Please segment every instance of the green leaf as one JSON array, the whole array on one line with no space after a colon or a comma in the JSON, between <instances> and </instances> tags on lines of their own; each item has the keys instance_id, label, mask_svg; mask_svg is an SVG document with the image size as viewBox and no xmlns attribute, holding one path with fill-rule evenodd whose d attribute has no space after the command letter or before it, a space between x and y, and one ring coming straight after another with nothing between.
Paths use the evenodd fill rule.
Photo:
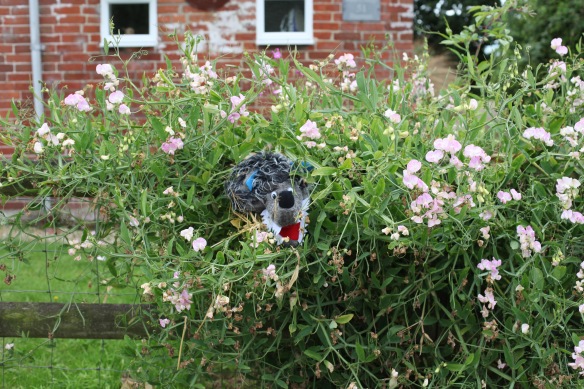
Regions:
<instances>
[{"instance_id":1,"label":"green leaf","mask_svg":"<svg viewBox=\"0 0 584 389\"><path fill-rule=\"evenodd\" d=\"M124 220L122 220L120 224L120 237L123 242L127 244L125 245L131 246L131 239L129 231L126 225Z\"/></svg>"},{"instance_id":2,"label":"green leaf","mask_svg":"<svg viewBox=\"0 0 584 389\"><path fill-rule=\"evenodd\" d=\"M324 358L322 355L312 349L306 349L304 352L305 355L319 362L323 360Z\"/></svg>"},{"instance_id":3,"label":"green leaf","mask_svg":"<svg viewBox=\"0 0 584 389\"><path fill-rule=\"evenodd\" d=\"M447 369L453 372L460 372L464 370L465 370L466 366L462 364L454 363L447 363L446 366Z\"/></svg>"},{"instance_id":4,"label":"green leaf","mask_svg":"<svg viewBox=\"0 0 584 389\"><path fill-rule=\"evenodd\" d=\"M352 168L353 165L352 160L351 158L348 158L343 161L343 162L339 167L340 170L346 170Z\"/></svg>"},{"instance_id":5,"label":"green leaf","mask_svg":"<svg viewBox=\"0 0 584 389\"><path fill-rule=\"evenodd\" d=\"M356 342L355 344L355 348L357 355L358 360L362 362L365 361L365 352L362 346L361 346L359 342Z\"/></svg>"},{"instance_id":6,"label":"green leaf","mask_svg":"<svg viewBox=\"0 0 584 389\"><path fill-rule=\"evenodd\" d=\"M278 141L280 145L286 149L292 149L292 150L297 148L297 142L293 140L286 138L280 138Z\"/></svg>"},{"instance_id":7,"label":"green leaf","mask_svg":"<svg viewBox=\"0 0 584 389\"><path fill-rule=\"evenodd\" d=\"M337 168L329 167L321 167L316 169L310 174L313 176L327 176L332 175L336 173L338 169Z\"/></svg>"},{"instance_id":8,"label":"green leaf","mask_svg":"<svg viewBox=\"0 0 584 389\"><path fill-rule=\"evenodd\" d=\"M104 51L105 55L108 55L109 51L109 43L107 39L105 37L104 39Z\"/></svg>"},{"instance_id":9,"label":"green leaf","mask_svg":"<svg viewBox=\"0 0 584 389\"><path fill-rule=\"evenodd\" d=\"M345 315L339 316L335 318L335 321L339 324L345 324L349 322L353 318L354 314L347 314Z\"/></svg>"},{"instance_id":10,"label":"green leaf","mask_svg":"<svg viewBox=\"0 0 584 389\"><path fill-rule=\"evenodd\" d=\"M543 290L544 286L544 277L543 272L539 269L535 267L534 266L531 270L530 275L530 279L536 289L541 292Z\"/></svg>"},{"instance_id":11,"label":"green leaf","mask_svg":"<svg viewBox=\"0 0 584 389\"><path fill-rule=\"evenodd\" d=\"M143 216L147 216L148 215L147 208L147 189L143 189L141 193L140 204L141 211Z\"/></svg>"},{"instance_id":12,"label":"green leaf","mask_svg":"<svg viewBox=\"0 0 584 389\"><path fill-rule=\"evenodd\" d=\"M511 164L511 169L516 171L517 170L519 169L521 165L525 162L526 158L524 154L518 154L513 160Z\"/></svg>"},{"instance_id":13,"label":"green leaf","mask_svg":"<svg viewBox=\"0 0 584 389\"><path fill-rule=\"evenodd\" d=\"M153 117L149 119L152 126L152 127L156 133L158 138L161 140L165 140L168 136L168 134L165 130L165 125L157 118Z\"/></svg>"},{"instance_id":14,"label":"green leaf","mask_svg":"<svg viewBox=\"0 0 584 389\"><path fill-rule=\"evenodd\" d=\"M106 260L106 264L109 270L114 277L118 277L118 273L115 264L115 258L111 256Z\"/></svg>"},{"instance_id":15,"label":"green leaf","mask_svg":"<svg viewBox=\"0 0 584 389\"><path fill-rule=\"evenodd\" d=\"M552 274L552 276L558 280L560 280L565 276L567 269L567 267L565 266L558 266L554 268L551 274Z\"/></svg>"}]
</instances>

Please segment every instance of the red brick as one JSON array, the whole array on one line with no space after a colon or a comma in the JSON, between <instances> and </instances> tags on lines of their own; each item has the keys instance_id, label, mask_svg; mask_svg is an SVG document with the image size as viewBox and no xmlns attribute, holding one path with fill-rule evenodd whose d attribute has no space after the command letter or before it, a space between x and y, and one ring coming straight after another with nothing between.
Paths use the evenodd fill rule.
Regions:
<instances>
[{"instance_id":1,"label":"red brick","mask_svg":"<svg viewBox=\"0 0 584 389\"><path fill-rule=\"evenodd\" d=\"M334 39L337 41L348 41L361 40L362 36L360 32L338 32L334 34Z\"/></svg>"},{"instance_id":2,"label":"red brick","mask_svg":"<svg viewBox=\"0 0 584 389\"><path fill-rule=\"evenodd\" d=\"M99 25L91 24L87 25L87 24L82 26L82 32L85 33L100 33L100 27Z\"/></svg>"},{"instance_id":3,"label":"red brick","mask_svg":"<svg viewBox=\"0 0 584 389\"><path fill-rule=\"evenodd\" d=\"M0 53L13 53L16 46L17 45L8 44L4 43L0 43Z\"/></svg>"},{"instance_id":4,"label":"red brick","mask_svg":"<svg viewBox=\"0 0 584 389\"><path fill-rule=\"evenodd\" d=\"M313 34L316 39L328 40L332 40L333 36L333 33L330 31L315 31Z\"/></svg>"},{"instance_id":5,"label":"red brick","mask_svg":"<svg viewBox=\"0 0 584 389\"><path fill-rule=\"evenodd\" d=\"M318 3L313 5L314 13L315 15L322 12L338 12L342 9L341 8L340 4L324 4Z\"/></svg>"},{"instance_id":6,"label":"red brick","mask_svg":"<svg viewBox=\"0 0 584 389\"><path fill-rule=\"evenodd\" d=\"M69 31L62 31L65 32L79 32L82 24L86 23L86 17L82 15L78 14L67 14L67 15L59 19L59 25L63 25L72 24L76 25L74 29L70 29Z\"/></svg>"},{"instance_id":7,"label":"red brick","mask_svg":"<svg viewBox=\"0 0 584 389\"><path fill-rule=\"evenodd\" d=\"M314 23L314 31L324 30L325 31L338 31L340 26L340 24L335 22L320 22L318 23Z\"/></svg>"},{"instance_id":8,"label":"red brick","mask_svg":"<svg viewBox=\"0 0 584 389\"><path fill-rule=\"evenodd\" d=\"M329 21L333 20L333 17L334 13L315 13L313 16L313 20L316 21Z\"/></svg>"},{"instance_id":9,"label":"red brick","mask_svg":"<svg viewBox=\"0 0 584 389\"><path fill-rule=\"evenodd\" d=\"M10 55L6 55L6 61L14 63L15 62L30 62L31 57L30 55L22 54L8 54Z\"/></svg>"},{"instance_id":10,"label":"red brick","mask_svg":"<svg viewBox=\"0 0 584 389\"><path fill-rule=\"evenodd\" d=\"M81 13L81 8L77 5L66 6L62 5L62 6L58 5L54 6L55 13L59 14L60 15L80 15Z\"/></svg>"},{"instance_id":11,"label":"red brick","mask_svg":"<svg viewBox=\"0 0 584 389\"><path fill-rule=\"evenodd\" d=\"M27 15L12 16L11 14L11 16L7 16L3 17L3 25L26 25L29 23L29 19Z\"/></svg>"},{"instance_id":12,"label":"red brick","mask_svg":"<svg viewBox=\"0 0 584 389\"><path fill-rule=\"evenodd\" d=\"M3 43L30 43L30 37L25 35L18 35L12 34L6 35L8 34L3 34Z\"/></svg>"},{"instance_id":13,"label":"red brick","mask_svg":"<svg viewBox=\"0 0 584 389\"><path fill-rule=\"evenodd\" d=\"M81 72L85 71L85 64L81 62L73 62L69 63L61 63L57 65L57 69L60 71L64 71L68 72L70 71Z\"/></svg>"},{"instance_id":14,"label":"red brick","mask_svg":"<svg viewBox=\"0 0 584 389\"><path fill-rule=\"evenodd\" d=\"M80 34L81 32L81 24L76 24L72 25L58 25L54 26L54 32L59 34L63 33L74 34Z\"/></svg>"},{"instance_id":15,"label":"red brick","mask_svg":"<svg viewBox=\"0 0 584 389\"><path fill-rule=\"evenodd\" d=\"M9 7L9 10L12 15L24 15L28 17L29 11L29 9L28 4L25 6ZM1 12L0 10L0 14L2 14Z\"/></svg>"}]
</instances>

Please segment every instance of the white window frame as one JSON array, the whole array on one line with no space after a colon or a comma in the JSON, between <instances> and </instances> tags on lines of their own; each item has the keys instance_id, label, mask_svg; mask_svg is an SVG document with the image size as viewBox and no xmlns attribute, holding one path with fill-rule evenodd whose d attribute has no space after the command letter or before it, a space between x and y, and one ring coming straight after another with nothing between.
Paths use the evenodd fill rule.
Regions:
<instances>
[{"instance_id":1,"label":"white window frame","mask_svg":"<svg viewBox=\"0 0 584 389\"><path fill-rule=\"evenodd\" d=\"M314 44L313 27L313 15L314 11L313 6L313 0L304 0L304 27L305 31L299 32L265 32L265 2L268 0L256 0L256 45L310 45Z\"/></svg>"},{"instance_id":2,"label":"white window frame","mask_svg":"<svg viewBox=\"0 0 584 389\"><path fill-rule=\"evenodd\" d=\"M100 33L101 36L100 47L104 47L104 39L108 40L108 44L113 46L117 39L117 35L111 36L109 26L111 20L110 9L110 4L148 4L149 8L149 34L119 34L120 39L118 47L155 47L158 43L158 27L157 0L101 0Z\"/></svg>"}]
</instances>

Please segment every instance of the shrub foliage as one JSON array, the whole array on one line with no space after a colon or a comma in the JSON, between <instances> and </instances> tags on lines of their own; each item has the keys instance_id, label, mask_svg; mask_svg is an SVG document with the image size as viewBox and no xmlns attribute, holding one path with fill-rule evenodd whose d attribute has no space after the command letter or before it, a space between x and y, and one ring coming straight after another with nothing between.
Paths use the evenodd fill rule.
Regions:
<instances>
[{"instance_id":1,"label":"shrub foliage","mask_svg":"<svg viewBox=\"0 0 584 389\"><path fill-rule=\"evenodd\" d=\"M157 305L149 322L155 329L145 341L126 340L136 377L158 385L203 387L214 379L236 380L253 387L492 387L499 386L574 387L582 370L583 255L581 202L578 193L583 166L580 157L584 127L580 52L545 65L534 65L518 75L516 53L479 63L466 51L464 77L436 97L418 56L395 66L391 80L376 79L374 66L386 66L375 50L363 49L364 66L356 68L351 55L342 54L305 66L294 59L264 54L248 56L249 69L230 77L197 57L198 38L185 33L181 64L171 64L138 87L124 76L125 62L117 69L103 61L97 68L105 82L64 98L55 92L48 102L46 117L36 125L6 118L1 140L16 147L13 157L3 160L0 177L6 201L11 193L58 197L55 212L72 197L90 197L101 215L92 235L87 227L80 242L71 241L71 254L79 260L105 259L111 274L108 285L136 288L143 301ZM314 168L305 176L311 187L308 235L298 248L275 246L263 233L260 217L233 213L222 187L233 166L252 152L271 149ZM505 7L478 10L475 27L503 39ZM447 35L447 42L468 50L473 35ZM318 128L308 136L299 129L309 121ZM249 105L262 101L265 109L252 112ZM134 286L127 282L137 276L143 281ZM24 217L11 221L24 229Z\"/></svg>"}]
</instances>

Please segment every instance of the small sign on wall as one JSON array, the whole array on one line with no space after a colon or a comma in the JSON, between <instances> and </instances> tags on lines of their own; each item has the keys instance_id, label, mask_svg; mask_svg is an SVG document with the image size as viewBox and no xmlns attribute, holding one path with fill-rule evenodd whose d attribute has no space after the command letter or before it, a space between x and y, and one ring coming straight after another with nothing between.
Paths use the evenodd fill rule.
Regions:
<instances>
[{"instance_id":1,"label":"small sign on wall","mask_svg":"<svg viewBox=\"0 0 584 389\"><path fill-rule=\"evenodd\" d=\"M380 21L380 0L343 0L343 20L348 21Z\"/></svg>"}]
</instances>

